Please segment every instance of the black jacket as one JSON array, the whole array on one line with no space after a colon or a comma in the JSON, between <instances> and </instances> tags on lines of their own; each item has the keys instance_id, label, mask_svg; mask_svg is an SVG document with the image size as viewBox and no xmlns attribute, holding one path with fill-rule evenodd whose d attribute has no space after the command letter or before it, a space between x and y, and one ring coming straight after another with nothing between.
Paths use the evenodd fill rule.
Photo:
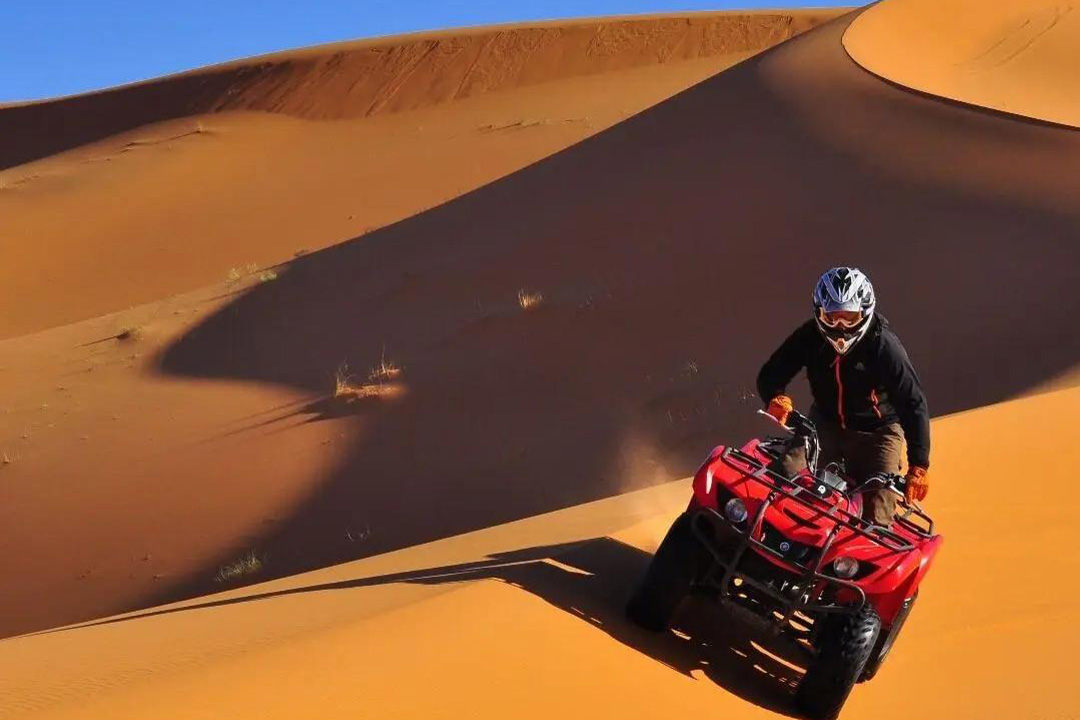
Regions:
<instances>
[{"instance_id":1,"label":"black jacket","mask_svg":"<svg viewBox=\"0 0 1080 720\"><path fill-rule=\"evenodd\" d=\"M928 408L919 380L904 348L883 317L875 315L868 333L846 355L838 355L819 331L814 320L808 321L787 338L761 369L757 382L759 395L765 402L785 392L787 385L804 367L812 391L815 412L821 417L834 420L843 428L868 431L899 422L907 444L908 461L911 466L929 467L930 438Z\"/></svg>"}]
</instances>

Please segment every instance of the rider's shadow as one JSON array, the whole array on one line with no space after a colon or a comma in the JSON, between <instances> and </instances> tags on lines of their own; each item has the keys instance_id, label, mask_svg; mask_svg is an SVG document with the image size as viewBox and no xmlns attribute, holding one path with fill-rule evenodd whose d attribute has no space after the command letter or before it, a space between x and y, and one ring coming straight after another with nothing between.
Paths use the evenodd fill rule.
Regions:
<instances>
[{"instance_id":1,"label":"rider's shadow","mask_svg":"<svg viewBox=\"0 0 1080 720\"><path fill-rule=\"evenodd\" d=\"M682 610L672 632L652 633L638 628L625 619L622 607L647 566L651 555L631 546L606 537L563 546L530 549L492 556L491 561L441 569L434 575L398 578L406 582L436 584L483 579L495 579L516 586L597 627L616 640L684 674L707 678L738 697L775 712L795 716L791 693L801 674L787 664L798 652L782 640L723 615L705 599L692 599Z\"/></svg>"}]
</instances>

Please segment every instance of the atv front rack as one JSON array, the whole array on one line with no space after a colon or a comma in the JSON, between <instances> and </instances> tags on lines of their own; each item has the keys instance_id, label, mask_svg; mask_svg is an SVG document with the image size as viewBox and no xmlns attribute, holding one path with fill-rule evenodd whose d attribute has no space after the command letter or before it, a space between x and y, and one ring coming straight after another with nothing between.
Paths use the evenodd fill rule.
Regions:
<instances>
[{"instance_id":1,"label":"atv front rack","mask_svg":"<svg viewBox=\"0 0 1080 720\"><path fill-rule=\"evenodd\" d=\"M858 584L823 572L828 551L842 528L862 536L890 552L904 552L913 549L912 543L892 530L874 525L835 506L825 509L809 500L814 496L810 490L772 470L755 458L736 449L726 448L719 457L723 462L744 475L745 480L766 486L770 493L757 509L752 519L741 527L729 521L714 509L701 507L691 513L691 529L700 542L705 546L723 571L720 589L724 596L731 596L732 581L736 578L771 600L784 611L775 623L780 628L790 623L797 611L812 613L845 613L857 611L866 603L866 594ZM833 521L834 525L812 563L801 565L756 538L762 534L762 526L767 509L781 497L788 498ZM750 547L763 556L774 558L781 566L791 568L792 586L798 588L796 596L782 591L738 569ZM855 603L811 602L809 598L820 596L825 588L849 590ZM722 536L736 542L716 542ZM917 527L917 531L921 536L926 530Z\"/></svg>"},{"instance_id":2,"label":"atv front rack","mask_svg":"<svg viewBox=\"0 0 1080 720\"><path fill-rule=\"evenodd\" d=\"M858 534L868 538L889 550L899 552L913 549L911 542L891 529L869 522L858 516L834 506L826 510L808 500L816 497L809 489L775 471L770 470L766 464L738 449L725 448L720 457L722 462L745 476L745 480L755 482L798 502L808 509L829 519ZM894 521L916 535L928 539L933 536L933 520L913 504L905 510L904 514L896 517ZM913 515L926 523L925 529L910 520ZM770 494L768 499L770 503L776 499Z\"/></svg>"}]
</instances>

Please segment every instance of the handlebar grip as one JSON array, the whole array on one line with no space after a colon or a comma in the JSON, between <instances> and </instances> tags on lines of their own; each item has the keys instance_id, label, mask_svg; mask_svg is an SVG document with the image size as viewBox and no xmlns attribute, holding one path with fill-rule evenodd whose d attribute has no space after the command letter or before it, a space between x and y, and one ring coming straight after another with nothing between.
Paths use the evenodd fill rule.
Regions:
<instances>
[{"instance_id":1,"label":"handlebar grip","mask_svg":"<svg viewBox=\"0 0 1080 720\"><path fill-rule=\"evenodd\" d=\"M808 434L816 433L816 426L808 417L797 411L793 411L789 414L787 426L794 432Z\"/></svg>"}]
</instances>

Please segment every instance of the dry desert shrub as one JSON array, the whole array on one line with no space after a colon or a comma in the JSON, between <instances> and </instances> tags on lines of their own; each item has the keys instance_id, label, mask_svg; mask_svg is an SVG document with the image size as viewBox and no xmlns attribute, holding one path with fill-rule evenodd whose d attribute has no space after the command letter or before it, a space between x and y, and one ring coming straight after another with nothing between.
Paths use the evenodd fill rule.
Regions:
<instances>
[{"instance_id":1,"label":"dry desert shrub","mask_svg":"<svg viewBox=\"0 0 1080 720\"><path fill-rule=\"evenodd\" d=\"M348 365L344 362L340 365L335 373L335 379L334 398L348 402L361 399L370 398L390 397L400 393L402 389L401 385L395 382L402 374L402 368L384 357L368 374L366 383L358 381L349 371Z\"/></svg>"},{"instance_id":2,"label":"dry desert shrub","mask_svg":"<svg viewBox=\"0 0 1080 720\"><path fill-rule=\"evenodd\" d=\"M385 354L379 364L372 369L369 374L369 380L375 382L382 382L394 380L400 376L402 371L393 361L386 359Z\"/></svg>"},{"instance_id":3,"label":"dry desert shrub","mask_svg":"<svg viewBox=\"0 0 1080 720\"><path fill-rule=\"evenodd\" d=\"M335 381L334 398L342 398L350 396L354 394L358 388L354 381L354 377L350 373L347 363L341 363L335 372Z\"/></svg>"},{"instance_id":4,"label":"dry desert shrub","mask_svg":"<svg viewBox=\"0 0 1080 720\"><path fill-rule=\"evenodd\" d=\"M215 581L221 583L229 582L238 578L253 575L259 572L262 568L264 564L263 560L257 556L255 552L251 551L246 555L234 562L221 567L215 577Z\"/></svg>"},{"instance_id":5,"label":"dry desert shrub","mask_svg":"<svg viewBox=\"0 0 1080 720\"><path fill-rule=\"evenodd\" d=\"M237 283L246 277L259 273L259 266L255 263L248 263L243 266L230 268L226 276L226 281L231 284Z\"/></svg>"},{"instance_id":6,"label":"dry desert shrub","mask_svg":"<svg viewBox=\"0 0 1080 720\"><path fill-rule=\"evenodd\" d=\"M537 306L542 302L544 297L542 293L538 292L529 292L524 289L520 289L517 294L519 306L524 310L528 310Z\"/></svg>"}]
</instances>

